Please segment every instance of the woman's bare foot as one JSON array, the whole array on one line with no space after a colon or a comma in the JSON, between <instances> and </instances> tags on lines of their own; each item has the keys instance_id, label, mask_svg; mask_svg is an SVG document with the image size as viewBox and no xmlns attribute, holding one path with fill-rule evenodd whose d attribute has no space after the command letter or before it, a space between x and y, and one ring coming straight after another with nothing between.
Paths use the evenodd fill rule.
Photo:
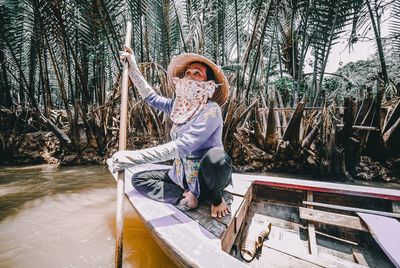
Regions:
<instances>
[{"instance_id":1,"label":"woman's bare foot","mask_svg":"<svg viewBox=\"0 0 400 268\"><path fill-rule=\"evenodd\" d=\"M218 205L217 206L211 205L211 216L215 218L216 217L220 218L224 217L230 213L230 209L223 198L222 197L222 202Z\"/></svg>"},{"instance_id":2,"label":"woman's bare foot","mask_svg":"<svg viewBox=\"0 0 400 268\"><path fill-rule=\"evenodd\" d=\"M192 192L188 191L187 191L183 193L184 198L181 199L180 203L182 206L186 206L190 209L193 209L198 207L198 201L196 197Z\"/></svg>"}]
</instances>

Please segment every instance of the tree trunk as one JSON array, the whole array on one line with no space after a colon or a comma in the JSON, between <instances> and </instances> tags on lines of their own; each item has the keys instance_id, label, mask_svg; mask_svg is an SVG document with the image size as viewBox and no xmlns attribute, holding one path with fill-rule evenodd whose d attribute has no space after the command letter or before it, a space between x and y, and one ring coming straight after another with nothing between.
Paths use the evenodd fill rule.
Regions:
<instances>
[{"instance_id":1,"label":"tree trunk","mask_svg":"<svg viewBox=\"0 0 400 268\"><path fill-rule=\"evenodd\" d=\"M268 113L267 124L265 136L266 138L266 144L269 150L275 150L278 141L277 136L276 123L275 118L274 103L273 98L270 98L270 100L268 106L269 106Z\"/></svg>"},{"instance_id":2,"label":"tree trunk","mask_svg":"<svg viewBox=\"0 0 400 268\"><path fill-rule=\"evenodd\" d=\"M245 90L245 99L248 103L249 101L249 93L251 89L252 83L255 78L255 74L257 71L258 64L260 60L260 54L263 43L266 30L267 22L268 22L267 17L268 16L265 16L265 20L263 25L261 35L257 49L253 64L253 68L252 69L249 77L249 81L247 86Z\"/></svg>"},{"instance_id":3,"label":"tree trunk","mask_svg":"<svg viewBox=\"0 0 400 268\"><path fill-rule=\"evenodd\" d=\"M68 121L70 125L71 131L75 132L76 134L72 136L77 139L78 139L78 131L77 126L74 125L74 121L72 113L69 107L69 104L64 85L63 79L59 70L53 54L52 49L49 43L47 38L47 34L45 34L45 39L49 52L54 71L57 79L61 96L67 115ZM73 140L75 139L73 138L72 142L75 143L77 140Z\"/></svg>"},{"instance_id":4,"label":"tree trunk","mask_svg":"<svg viewBox=\"0 0 400 268\"><path fill-rule=\"evenodd\" d=\"M254 128L255 132L256 142L258 146L259 147L264 150L265 144L265 138L266 138L262 130L262 121L259 112L259 106L258 101L256 105L255 104L254 115L255 120L254 123Z\"/></svg>"},{"instance_id":5,"label":"tree trunk","mask_svg":"<svg viewBox=\"0 0 400 268\"><path fill-rule=\"evenodd\" d=\"M6 68L4 64L1 64L0 83L0 85L3 90L1 90L0 95L0 105L5 107L6 108L10 108L12 107L11 88L8 81L7 72ZM0 57L1 63L2 61L3 55L1 55Z\"/></svg>"},{"instance_id":6,"label":"tree trunk","mask_svg":"<svg viewBox=\"0 0 400 268\"><path fill-rule=\"evenodd\" d=\"M262 6L263 1L259 1L259 5L257 9L257 13L255 18L253 30L251 35L250 40L248 44L244 53L243 57L244 58L240 61L244 64L242 73L241 78L240 84L240 88L243 88L244 84L244 80L247 68L248 63L249 61L250 51L253 47L253 45L254 39L257 33L258 24L259 24L260 17Z\"/></svg>"},{"instance_id":7,"label":"tree trunk","mask_svg":"<svg viewBox=\"0 0 400 268\"><path fill-rule=\"evenodd\" d=\"M380 63L381 65L382 74L384 81L385 85L387 85L389 81L387 71L384 54L380 31L380 21L375 21L375 17L372 10L370 3L370 0L367 0L366 2L368 9L370 17L374 32L375 36L375 40L377 45Z\"/></svg>"},{"instance_id":8,"label":"tree trunk","mask_svg":"<svg viewBox=\"0 0 400 268\"><path fill-rule=\"evenodd\" d=\"M318 133L320 125L320 113L316 116L318 117L317 121L315 125L302 141L302 147L306 149L308 149L311 144L315 138Z\"/></svg>"},{"instance_id":9,"label":"tree trunk","mask_svg":"<svg viewBox=\"0 0 400 268\"><path fill-rule=\"evenodd\" d=\"M301 120L306 103L306 101L305 96L298 104L290 120L287 128L283 136L283 140L288 141L289 141L292 146L294 147L298 145L299 143L299 130Z\"/></svg>"}]
</instances>

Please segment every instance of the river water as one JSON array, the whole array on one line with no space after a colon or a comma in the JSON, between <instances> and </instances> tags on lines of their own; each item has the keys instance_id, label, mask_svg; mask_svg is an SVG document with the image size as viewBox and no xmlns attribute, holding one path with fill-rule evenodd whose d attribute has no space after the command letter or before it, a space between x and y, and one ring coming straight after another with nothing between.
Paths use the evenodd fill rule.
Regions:
<instances>
[{"instance_id":1,"label":"river water","mask_svg":"<svg viewBox=\"0 0 400 268\"><path fill-rule=\"evenodd\" d=\"M116 190L116 184L112 177L105 167L94 166L74 167L60 167L48 165L24 167L6 167L0 168L0 267L114 267ZM125 205L124 254L124 267L174 267L174 265L157 244L146 227L137 216L127 201Z\"/></svg>"}]
</instances>

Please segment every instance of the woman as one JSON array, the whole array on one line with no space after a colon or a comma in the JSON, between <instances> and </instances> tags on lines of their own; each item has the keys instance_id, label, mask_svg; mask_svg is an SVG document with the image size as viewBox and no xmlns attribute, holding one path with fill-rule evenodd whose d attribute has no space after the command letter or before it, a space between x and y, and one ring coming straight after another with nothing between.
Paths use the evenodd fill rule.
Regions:
<instances>
[{"instance_id":1,"label":"woman","mask_svg":"<svg viewBox=\"0 0 400 268\"><path fill-rule=\"evenodd\" d=\"M133 151L119 151L113 155L113 171L121 170L130 166L148 163L156 163L174 159L173 167L168 170L161 170L155 166L150 166L146 171L134 175L133 184L138 191L153 199L174 204L179 203L188 209L198 208L199 200L211 202L211 217L225 217L231 211L222 196L222 191L231 181L231 160L223 150L222 137L223 121L220 107L226 100L228 93L228 83L226 78L219 67L206 58L196 54L188 53L176 57L172 60L167 72L169 83L175 90L176 96L174 100L158 95L145 80L138 67L132 50L126 46L120 57L122 61L129 62L129 75L144 101L153 107L169 114L173 124L171 131L171 142L151 148Z\"/></svg>"}]
</instances>

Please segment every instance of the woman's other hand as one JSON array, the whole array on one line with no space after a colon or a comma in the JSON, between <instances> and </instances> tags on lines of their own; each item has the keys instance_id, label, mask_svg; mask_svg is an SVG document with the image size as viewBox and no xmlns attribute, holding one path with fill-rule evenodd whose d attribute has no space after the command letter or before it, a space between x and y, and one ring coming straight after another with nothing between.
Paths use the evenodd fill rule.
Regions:
<instances>
[{"instance_id":1,"label":"woman's other hand","mask_svg":"<svg viewBox=\"0 0 400 268\"><path fill-rule=\"evenodd\" d=\"M132 155L132 151L125 150L121 150L113 154L112 158L113 160L113 162L130 162L129 158L128 157L131 153Z\"/></svg>"},{"instance_id":2,"label":"woman's other hand","mask_svg":"<svg viewBox=\"0 0 400 268\"><path fill-rule=\"evenodd\" d=\"M122 150L117 152L112 156L112 168L113 172L117 172L122 171L127 168L131 167L134 165L130 159L129 160L129 155L133 153L134 152L126 150Z\"/></svg>"}]
</instances>

